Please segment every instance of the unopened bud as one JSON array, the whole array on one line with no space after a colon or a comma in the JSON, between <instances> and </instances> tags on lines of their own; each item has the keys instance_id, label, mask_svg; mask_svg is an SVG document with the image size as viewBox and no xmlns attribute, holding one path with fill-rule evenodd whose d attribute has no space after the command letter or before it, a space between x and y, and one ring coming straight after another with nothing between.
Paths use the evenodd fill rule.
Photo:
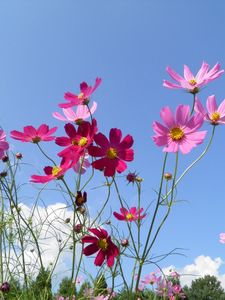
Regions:
<instances>
[{"instance_id":1,"label":"unopened bud","mask_svg":"<svg viewBox=\"0 0 225 300\"><path fill-rule=\"evenodd\" d=\"M111 224L111 220L107 220L106 223L108 225L110 225Z\"/></svg>"},{"instance_id":2,"label":"unopened bud","mask_svg":"<svg viewBox=\"0 0 225 300\"><path fill-rule=\"evenodd\" d=\"M3 282L1 286L0 289L3 293L5 293L9 292L10 288L10 284L8 282L4 282L4 284Z\"/></svg>"},{"instance_id":3,"label":"unopened bud","mask_svg":"<svg viewBox=\"0 0 225 300\"><path fill-rule=\"evenodd\" d=\"M17 154L15 155L17 159L22 159L23 157L22 153L18 152L19 153L15 153Z\"/></svg>"},{"instance_id":4,"label":"unopened bud","mask_svg":"<svg viewBox=\"0 0 225 300\"><path fill-rule=\"evenodd\" d=\"M84 207L78 207L76 211L82 214L85 214L86 210Z\"/></svg>"},{"instance_id":5,"label":"unopened bud","mask_svg":"<svg viewBox=\"0 0 225 300\"><path fill-rule=\"evenodd\" d=\"M66 218L64 222L67 224L70 223L71 218L70 220L70 218Z\"/></svg>"},{"instance_id":6,"label":"unopened bud","mask_svg":"<svg viewBox=\"0 0 225 300\"><path fill-rule=\"evenodd\" d=\"M6 155L5 154L2 158L2 162L7 162L9 159L10 158Z\"/></svg>"},{"instance_id":7,"label":"unopened bud","mask_svg":"<svg viewBox=\"0 0 225 300\"><path fill-rule=\"evenodd\" d=\"M82 224L78 224L74 226L74 232L77 233L81 233L83 227Z\"/></svg>"},{"instance_id":8,"label":"unopened bud","mask_svg":"<svg viewBox=\"0 0 225 300\"><path fill-rule=\"evenodd\" d=\"M0 176L1 178L5 178L7 176L7 172L6 171L2 171L1 173L0 171Z\"/></svg>"},{"instance_id":9,"label":"unopened bud","mask_svg":"<svg viewBox=\"0 0 225 300\"><path fill-rule=\"evenodd\" d=\"M77 191L77 194L75 198L75 202L77 206L81 206L85 203L87 202L87 193L85 192L83 192L83 196L81 191Z\"/></svg>"},{"instance_id":10,"label":"unopened bud","mask_svg":"<svg viewBox=\"0 0 225 300\"><path fill-rule=\"evenodd\" d=\"M121 244L123 247L127 247L129 244L129 243L128 239L123 239L122 241L121 239Z\"/></svg>"},{"instance_id":11,"label":"unopened bud","mask_svg":"<svg viewBox=\"0 0 225 300\"><path fill-rule=\"evenodd\" d=\"M164 178L167 180L171 180L172 178L172 174L168 172L169 173L165 173L164 175Z\"/></svg>"}]
</instances>

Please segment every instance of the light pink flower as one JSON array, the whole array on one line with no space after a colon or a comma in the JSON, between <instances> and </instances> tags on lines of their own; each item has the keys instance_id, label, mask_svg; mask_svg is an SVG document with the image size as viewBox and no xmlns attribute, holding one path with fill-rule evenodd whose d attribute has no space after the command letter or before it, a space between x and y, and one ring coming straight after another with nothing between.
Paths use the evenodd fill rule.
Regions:
<instances>
[{"instance_id":1,"label":"light pink flower","mask_svg":"<svg viewBox=\"0 0 225 300\"><path fill-rule=\"evenodd\" d=\"M59 120L64 121L74 122L79 125L82 121L90 117L90 111L93 116L93 114L97 107L97 103L95 102L93 102L93 104L89 112L87 105L78 105L76 111L69 107L70 108L64 108L62 109L65 116L65 117L59 113L57 112L53 112L53 117L54 117Z\"/></svg>"},{"instance_id":2,"label":"light pink flower","mask_svg":"<svg viewBox=\"0 0 225 300\"><path fill-rule=\"evenodd\" d=\"M220 241L219 239L220 243L221 243L225 244L225 233L220 233L219 237L220 235Z\"/></svg>"},{"instance_id":3,"label":"light pink flower","mask_svg":"<svg viewBox=\"0 0 225 300\"><path fill-rule=\"evenodd\" d=\"M203 122L204 118L200 113L196 113L194 116L190 117L190 110L189 106L183 105L179 105L176 110L175 117L169 107L165 107L161 110L160 115L162 119L166 126L162 125L163 124L157 122L153 122L153 128L156 135L152 137L154 141L157 146L164 146L163 151L166 152L178 152L179 150L184 154L189 153L193 148L202 143L206 135L207 131L197 131L201 126Z\"/></svg>"},{"instance_id":4,"label":"light pink flower","mask_svg":"<svg viewBox=\"0 0 225 300\"><path fill-rule=\"evenodd\" d=\"M193 74L187 65L184 65L184 77L183 77L176 73L173 69L168 66L166 70L167 70L168 74L179 84L175 84L170 82L164 79L163 86L172 89L184 89L194 94L198 93L200 88L205 85L212 81L221 76L224 71L225 70L220 70L220 65L218 62L210 71L210 68L208 64L203 61L201 68L195 76Z\"/></svg>"},{"instance_id":5,"label":"light pink flower","mask_svg":"<svg viewBox=\"0 0 225 300\"><path fill-rule=\"evenodd\" d=\"M196 97L195 106L195 111L199 113L203 116L205 120L209 121L212 125L225 124L225 99L223 100L219 106L217 106L215 95L212 95L207 98L206 106L207 110L207 112L200 101L198 97Z\"/></svg>"},{"instance_id":6,"label":"light pink flower","mask_svg":"<svg viewBox=\"0 0 225 300\"><path fill-rule=\"evenodd\" d=\"M158 279L158 278L154 272L151 273L147 275L146 275L144 280L141 280L142 283L146 285L148 284L152 285L156 283Z\"/></svg>"},{"instance_id":7,"label":"light pink flower","mask_svg":"<svg viewBox=\"0 0 225 300\"><path fill-rule=\"evenodd\" d=\"M2 130L0 130L0 159L2 159L4 155L6 150L8 150L9 146L8 142L6 142L6 135L4 131Z\"/></svg>"},{"instance_id":8,"label":"light pink flower","mask_svg":"<svg viewBox=\"0 0 225 300\"><path fill-rule=\"evenodd\" d=\"M82 82L80 85L80 93L77 95L74 94L70 92L65 93L64 98L69 103L63 103L59 104L59 107L64 108L68 108L74 106L88 103L90 99L90 97L94 92L100 84L102 80L100 79L102 78L96 78L95 84L94 87L90 86L85 82Z\"/></svg>"},{"instance_id":9,"label":"light pink flower","mask_svg":"<svg viewBox=\"0 0 225 300\"><path fill-rule=\"evenodd\" d=\"M73 167L74 171L77 173L84 174L86 172L87 168L88 168L92 165L91 164L88 159L89 157L88 153L85 153L84 156L79 157L78 161Z\"/></svg>"}]
</instances>

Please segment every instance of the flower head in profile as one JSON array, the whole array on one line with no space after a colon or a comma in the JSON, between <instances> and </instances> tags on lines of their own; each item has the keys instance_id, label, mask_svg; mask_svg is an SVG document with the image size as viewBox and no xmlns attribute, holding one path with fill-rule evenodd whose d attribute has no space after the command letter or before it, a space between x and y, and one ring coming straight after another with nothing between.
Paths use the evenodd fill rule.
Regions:
<instances>
[{"instance_id":1,"label":"flower head in profile","mask_svg":"<svg viewBox=\"0 0 225 300\"><path fill-rule=\"evenodd\" d=\"M225 70L220 70L220 65L218 62L210 71L210 68L208 64L204 62L203 62L201 67L196 75L193 75L193 74L187 65L184 65L184 75L183 77L176 73L171 67L167 67L167 69L166 69L168 73L177 83L172 83L164 79L163 86L172 89L184 89L194 94L198 93L201 87L221 76L224 71Z\"/></svg>"},{"instance_id":2,"label":"flower head in profile","mask_svg":"<svg viewBox=\"0 0 225 300\"><path fill-rule=\"evenodd\" d=\"M121 173L126 170L127 166L125 161L132 161L134 157L134 153L132 148L133 142L133 138L129 135L125 136L122 140L122 134L121 130L116 128L111 128L109 136L109 141L106 136L101 133L96 134L93 139L98 146L89 145L88 152L91 156L96 157L102 157L96 160L91 164L94 168L99 170L104 171L104 176L114 176L116 172Z\"/></svg>"},{"instance_id":3,"label":"flower head in profile","mask_svg":"<svg viewBox=\"0 0 225 300\"><path fill-rule=\"evenodd\" d=\"M94 235L87 235L82 238L82 243L87 243L91 244L87 246L83 249L83 254L87 256L89 256L97 252L97 255L95 259L94 264L97 266L101 266L105 260L106 259L108 267L112 267L114 264L114 260L119 254L119 250L117 246L113 243L110 236L109 236L107 231L102 228L96 229L98 228L90 228L89 231Z\"/></svg>"},{"instance_id":4,"label":"flower head in profile","mask_svg":"<svg viewBox=\"0 0 225 300\"><path fill-rule=\"evenodd\" d=\"M61 103L60 102L59 107L64 108L68 108L70 107L88 103L90 99L90 97L94 92L100 84L102 80L100 79L102 78L96 78L95 84L94 87L90 86L85 82L82 82L80 85L80 93L77 95L70 92L65 93L64 98L69 103Z\"/></svg>"},{"instance_id":5,"label":"flower head in profile","mask_svg":"<svg viewBox=\"0 0 225 300\"><path fill-rule=\"evenodd\" d=\"M212 95L207 98L206 106L207 110L204 108L198 97L196 97L195 106L195 111L198 113L202 114L205 120L209 121L212 125L225 124L225 98L218 107L215 95Z\"/></svg>"},{"instance_id":6,"label":"flower head in profile","mask_svg":"<svg viewBox=\"0 0 225 300\"><path fill-rule=\"evenodd\" d=\"M202 125L204 118L200 113L196 113L194 116L190 117L190 110L189 106L183 105L179 105L176 110L175 117L169 107L165 107L161 110L160 115L165 125L165 126L157 122L153 122L153 128L156 135L152 137L154 141L157 146L164 146L163 151L166 152L178 152L179 150L184 154L189 153L193 148L202 143L204 139L207 132L205 131L197 131Z\"/></svg>"},{"instance_id":7,"label":"flower head in profile","mask_svg":"<svg viewBox=\"0 0 225 300\"><path fill-rule=\"evenodd\" d=\"M38 143L41 141L51 141L55 139L55 137L51 135L57 130L57 127L54 127L50 129L48 128L50 127L45 124L41 124L36 130L33 126L25 126L23 132L21 132L14 130L10 133L12 138L23 142L27 142Z\"/></svg>"},{"instance_id":8,"label":"flower head in profile","mask_svg":"<svg viewBox=\"0 0 225 300\"><path fill-rule=\"evenodd\" d=\"M4 131L2 130L0 130L0 159L4 158L5 154L5 151L9 149L9 145L7 141L6 143L6 135Z\"/></svg>"},{"instance_id":9,"label":"flower head in profile","mask_svg":"<svg viewBox=\"0 0 225 300\"><path fill-rule=\"evenodd\" d=\"M144 280L141 280L141 282L145 285L149 285L147 284L154 285L156 282L157 284L158 277L157 277L155 272L153 272L145 276Z\"/></svg>"},{"instance_id":10,"label":"flower head in profile","mask_svg":"<svg viewBox=\"0 0 225 300\"><path fill-rule=\"evenodd\" d=\"M220 236L220 241L219 239L220 243L221 243L225 244L225 233L220 233L219 238Z\"/></svg>"},{"instance_id":11,"label":"flower head in profile","mask_svg":"<svg viewBox=\"0 0 225 300\"><path fill-rule=\"evenodd\" d=\"M67 170L71 167L71 163L67 161L62 161L60 165L58 166L46 166L44 169L44 171L46 175L32 175L30 181L36 183L46 183L53 180L60 179L63 177Z\"/></svg>"},{"instance_id":12,"label":"flower head in profile","mask_svg":"<svg viewBox=\"0 0 225 300\"><path fill-rule=\"evenodd\" d=\"M82 121L90 117L91 114L92 116L97 107L97 103L95 102L93 102L93 104L89 111L87 105L78 105L76 111L69 107L69 108L62 108L64 116L57 112L54 112L52 116L59 120L64 121L74 122L78 125L82 123Z\"/></svg>"},{"instance_id":13,"label":"flower head in profile","mask_svg":"<svg viewBox=\"0 0 225 300\"><path fill-rule=\"evenodd\" d=\"M146 214L141 215L144 209L143 208L137 209L136 207L132 207L128 210L125 208L120 208L120 210L121 214L117 213L118 212L113 212L113 214L115 217L117 219L121 221L128 221L130 222L139 220L143 219L146 215Z\"/></svg>"}]
</instances>

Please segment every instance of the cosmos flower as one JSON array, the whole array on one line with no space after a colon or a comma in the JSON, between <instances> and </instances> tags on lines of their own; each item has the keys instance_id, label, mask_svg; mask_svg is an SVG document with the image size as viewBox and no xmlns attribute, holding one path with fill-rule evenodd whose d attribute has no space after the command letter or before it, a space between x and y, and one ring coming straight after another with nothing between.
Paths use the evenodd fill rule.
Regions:
<instances>
[{"instance_id":1,"label":"cosmos flower","mask_svg":"<svg viewBox=\"0 0 225 300\"><path fill-rule=\"evenodd\" d=\"M181 76L175 72L172 68L168 66L166 70L168 73L178 84L175 84L170 82L164 79L163 86L172 89L184 89L194 94L198 93L201 87L221 76L224 71L225 70L220 70L220 65L218 62L210 71L210 68L208 64L204 62L203 62L201 67L196 76L193 75L191 71L187 65L184 65L184 77Z\"/></svg>"},{"instance_id":2,"label":"cosmos flower","mask_svg":"<svg viewBox=\"0 0 225 300\"><path fill-rule=\"evenodd\" d=\"M204 108L198 97L196 98L195 105L195 111L198 113L202 114L205 120L209 121L212 125L225 124L225 99L223 100L219 106L217 106L215 95L212 95L207 98L206 106L207 110L207 112Z\"/></svg>"},{"instance_id":3,"label":"cosmos flower","mask_svg":"<svg viewBox=\"0 0 225 300\"><path fill-rule=\"evenodd\" d=\"M121 221L125 221L126 220L130 222L143 219L146 215L147 214L143 214L141 217L141 213L142 213L144 209L142 208L139 209L139 211L136 207L132 207L128 210L125 208L120 208L120 210L121 214L117 213L118 212L113 212L113 214L117 219Z\"/></svg>"},{"instance_id":4,"label":"cosmos flower","mask_svg":"<svg viewBox=\"0 0 225 300\"><path fill-rule=\"evenodd\" d=\"M178 152L179 150L184 154L189 153L193 148L202 143L204 139L207 132L205 131L197 131L201 126L203 122L204 118L201 114L197 113L194 116L190 117L190 110L189 106L183 105L179 105L176 110L175 117L169 107L165 107L161 110L160 115L162 119L166 126L162 125L163 124L157 122L153 122L153 128L156 135L152 137L154 141L157 146L164 146L163 151L166 152Z\"/></svg>"},{"instance_id":5,"label":"cosmos flower","mask_svg":"<svg viewBox=\"0 0 225 300\"><path fill-rule=\"evenodd\" d=\"M82 243L90 243L90 245L86 246L83 250L83 254L87 256L89 256L97 252L97 255L95 259L94 264L97 266L101 266L103 263L105 259L106 259L108 267L112 267L114 264L114 260L119 254L119 250L117 246L113 243L110 236L109 236L107 231L102 228L96 229L98 228L90 228L89 231L95 236L91 235L87 235L82 238Z\"/></svg>"},{"instance_id":6,"label":"cosmos flower","mask_svg":"<svg viewBox=\"0 0 225 300\"><path fill-rule=\"evenodd\" d=\"M71 165L68 161L64 162L62 161L60 165L61 166L46 166L44 169L44 171L46 175L32 175L30 181L36 183L46 183L53 180L57 179L61 179L69 168L71 167Z\"/></svg>"},{"instance_id":7,"label":"cosmos flower","mask_svg":"<svg viewBox=\"0 0 225 300\"><path fill-rule=\"evenodd\" d=\"M55 139L55 137L54 136L50 136L57 130L57 127L54 127L50 129L48 128L50 127L45 124L41 124L36 130L33 126L25 126L23 132L20 132L15 130L11 131L11 133L10 134L13 139L19 140L23 142L27 142L38 143L41 141L51 141Z\"/></svg>"},{"instance_id":8,"label":"cosmos flower","mask_svg":"<svg viewBox=\"0 0 225 300\"><path fill-rule=\"evenodd\" d=\"M155 273L156 272L153 272L145 276L144 280L141 280L141 281L144 285L148 285L148 284L152 285L156 283L157 283L158 278Z\"/></svg>"},{"instance_id":9,"label":"cosmos flower","mask_svg":"<svg viewBox=\"0 0 225 300\"><path fill-rule=\"evenodd\" d=\"M94 137L94 141L99 146L94 146L90 145L88 149L89 154L94 157L102 157L96 160L91 164L94 168L99 170L104 171L104 176L114 176L116 171L121 174L128 167L124 161L132 161L134 157L133 149L130 149L133 144L133 140L132 136L128 135L124 137L121 142L122 134L121 130L116 128L111 128L109 136L109 140L101 133L96 134Z\"/></svg>"},{"instance_id":10,"label":"cosmos flower","mask_svg":"<svg viewBox=\"0 0 225 300\"><path fill-rule=\"evenodd\" d=\"M62 136L64 137L57 137L55 141L56 144L63 147L67 147L65 149L58 153L58 156L62 157L66 160L68 160L72 161L72 167L78 163L79 163L80 156L81 157L85 157L86 151L86 150L90 144L92 144L94 136L98 129L97 128L97 124L95 119L93 119L91 124L90 122L84 121L78 126L77 130L74 125L70 123L68 123L64 126L67 136L68 137Z\"/></svg>"},{"instance_id":11,"label":"cosmos flower","mask_svg":"<svg viewBox=\"0 0 225 300\"><path fill-rule=\"evenodd\" d=\"M90 99L90 97L100 84L102 80L100 79L102 78L96 78L95 84L94 87L90 86L85 82L82 82L80 85L80 93L77 95L74 94L70 92L65 93L64 98L69 103L63 103L59 104L59 107L64 108L68 108L74 106L88 103Z\"/></svg>"},{"instance_id":12,"label":"cosmos flower","mask_svg":"<svg viewBox=\"0 0 225 300\"><path fill-rule=\"evenodd\" d=\"M220 241L219 239L220 243L221 243L225 244L225 233L220 233L219 237L220 235Z\"/></svg>"},{"instance_id":13,"label":"cosmos flower","mask_svg":"<svg viewBox=\"0 0 225 300\"><path fill-rule=\"evenodd\" d=\"M2 130L0 130L0 159L2 159L5 155L5 151L9 149L9 145L7 141L6 143L6 135L4 131Z\"/></svg>"},{"instance_id":14,"label":"cosmos flower","mask_svg":"<svg viewBox=\"0 0 225 300\"><path fill-rule=\"evenodd\" d=\"M87 105L78 105L76 111L69 107L70 108L64 108L62 109L65 116L65 117L59 113L58 112L54 112L52 116L59 120L64 121L74 122L79 125L84 120L90 117L90 112L92 116L97 107L97 103L95 102L93 102L93 104L89 112Z\"/></svg>"}]
</instances>

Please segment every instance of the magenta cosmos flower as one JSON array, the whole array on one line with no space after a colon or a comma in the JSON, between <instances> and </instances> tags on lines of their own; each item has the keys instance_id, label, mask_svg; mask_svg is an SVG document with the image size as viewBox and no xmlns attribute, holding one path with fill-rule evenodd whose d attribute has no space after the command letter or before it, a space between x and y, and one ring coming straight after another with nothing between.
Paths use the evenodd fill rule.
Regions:
<instances>
[{"instance_id":1,"label":"magenta cosmos flower","mask_svg":"<svg viewBox=\"0 0 225 300\"><path fill-rule=\"evenodd\" d=\"M6 143L6 135L4 131L2 130L0 130L0 159L2 159L4 157L5 151L9 149L9 145L7 141Z\"/></svg>"},{"instance_id":2,"label":"magenta cosmos flower","mask_svg":"<svg viewBox=\"0 0 225 300\"><path fill-rule=\"evenodd\" d=\"M76 111L75 111L71 108L64 108L62 109L65 116L65 117L59 113L54 111L53 116L54 117L59 120L64 121L74 122L79 125L80 123L81 125L82 121L90 117L90 114L93 114L95 111L97 107L97 103L95 102L93 102L93 104L89 112L87 105L78 105Z\"/></svg>"},{"instance_id":3,"label":"magenta cosmos flower","mask_svg":"<svg viewBox=\"0 0 225 300\"><path fill-rule=\"evenodd\" d=\"M163 124L157 122L153 122L153 128L156 135L152 137L154 141L157 146L164 146L163 151L166 152L178 152L179 149L183 154L189 153L193 148L202 143L206 135L207 131L197 131L201 126L204 120L201 114L197 113L190 118L190 110L189 106L183 105L179 105L176 110L175 117L169 107L165 107L161 110L160 114L161 118L166 126L162 125Z\"/></svg>"},{"instance_id":4,"label":"magenta cosmos flower","mask_svg":"<svg viewBox=\"0 0 225 300\"><path fill-rule=\"evenodd\" d=\"M125 208L120 208L121 215L120 213L114 212L113 214L117 219L121 221L125 221L125 220L130 222L143 219L146 215L147 214L143 214L141 217L141 213L142 213L144 209L143 208L137 209L136 207L132 207L128 210Z\"/></svg>"},{"instance_id":5,"label":"magenta cosmos flower","mask_svg":"<svg viewBox=\"0 0 225 300\"><path fill-rule=\"evenodd\" d=\"M90 97L94 92L100 84L102 80L100 79L102 78L96 78L95 84L94 87L90 86L85 82L82 82L80 85L80 93L77 95L74 94L70 92L65 93L64 98L69 103L63 103L59 104L59 107L64 108L68 108L74 106L88 103L90 99Z\"/></svg>"},{"instance_id":6,"label":"magenta cosmos flower","mask_svg":"<svg viewBox=\"0 0 225 300\"><path fill-rule=\"evenodd\" d=\"M114 176L116 171L121 174L128 167L124 161L132 161L134 157L133 149L130 149L133 144L133 140L132 136L128 135L122 139L122 134L121 130L116 128L111 128L109 136L109 140L101 133L95 134L94 139L95 143L99 146L89 146L88 151L91 156L96 157L103 157L94 161L91 165L96 169L103 171L105 176Z\"/></svg>"},{"instance_id":7,"label":"magenta cosmos flower","mask_svg":"<svg viewBox=\"0 0 225 300\"><path fill-rule=\"evenodd\" d=\"M58 153L58 156L62 157L67 160L71 160L73 163L73 167L79 160L79 158L85 156L87 147L91 144L92 144L94 136L98 129L97 128L97 123L95 119L93 119L92 123L90 123L86 121L84 121L79 125L77 131L74 125L69 123L65 125L65 130L68 136L69 137L57 137L55 141L57 145L64 147L66 147L65 149Z\"/></svg>"},{"instance_id":8,"label":"magenta cosmos flower","mask_svg":"<svg viewBox=\"0 0 225 300\"><path fill-rule=\"evenodd\" d=\"M225 99L223 100L219 106L217 106L215 95L211 95L213 96L208 96L206 104L207 112L204 108L202 104L199 99L200 98L196 98L195 105L195 111L199 113L203 116L205 120L209 121L212 125L225 124Z\"/></svg>"},{"instance_id":9,"label":"magenta cosmos flower","mask_svg":"<svg viewBox=\"0 0 225 300\"><path fill-rule=\"evenodd\" d=\"M98 228L90 228L89 231L95 236L91 235L87 235L82 238L82 243L90 243L90 245L86 246L83 250L83 254L87 256L89 256L97 252L98 252L96 257L94 263L97 266L101 266L106 258L108 267L112 267L114 264L114 260L119 254L119 250L117 246L113 243L110 236L109 236L107 231L102 228L96 229Z\"/></svg>"},{"instance_id":10,"label":"magenta cosmos flower","mask_svg":"<svg viewBox=\"0 0 225 300\"><path fill-rule=\"evenodd\" d=\"M197 74L194 76L188 66L184 65L184 77L181 76L175 72L172 68L168 66L166 70L167 70L168 74L179 84L175 84L170 82L164 79L163 86L172 89L184 89L194 94L198 93L200 88L205 85L219 77L224 71L225 70L220 70L220 64L217 63L210 71L210 69L209 65L207 63L203 62L201 67Z\"/></svg>"},{"instance_id":11,"label":"magenta cosmos flower","mask_svg":"<svg viewBox=\"0 0 225 300\"><path fill-rule=\"evenodd\" d=\"M41 141L51 141L55 139L55 137L51 135L57 130L57 127L54 127L50 129L48 128L50 127L45 124L41 124L36 130L33 126L25 126L23 132L20 132L15 130L11 131L11 133L10 134L13 139L19 140L23 142L29 142L38 143Z\"/></svg>"},{"instance_id":12,"label":"magenta cosmos flower","mask_svg":"<svg viewBox=\"0 0 225 300\"><path fill-rule=\"evenodd\" d=\"M67 161L65 162L62 161L60 165L58 166L46 166L44 169L44 171L46 175L32 175L30 181L36 183L46 183L53 180L60 179L63 177L67 170L71 167L71 163Z\"/></svg>"}]
</instances>

